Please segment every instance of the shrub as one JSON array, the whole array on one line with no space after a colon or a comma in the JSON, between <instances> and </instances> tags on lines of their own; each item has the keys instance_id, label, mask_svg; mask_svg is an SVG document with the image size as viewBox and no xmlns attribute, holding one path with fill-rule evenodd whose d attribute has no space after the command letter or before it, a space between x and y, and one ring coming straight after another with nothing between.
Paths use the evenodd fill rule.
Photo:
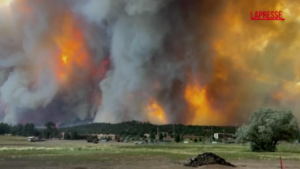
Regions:
<instances>
[{"instance_id":1,"label":"shrub","mask_svg":"<svg viewBox=\"0 0 300 169\"><path fill-rule=\"evenodd\" d=\"M269 109L261 109L253 113L250 118L249 123L244 125L238 129L237 134L236 133L238 139L243 139L247 140L251 142L251 151L256 151L261 152L265 151L274 152L279 141L290 141L296 138L299 132L297 120L294 116L291 111L279 110L280 111Z\"/></svg>"}]
</instances>

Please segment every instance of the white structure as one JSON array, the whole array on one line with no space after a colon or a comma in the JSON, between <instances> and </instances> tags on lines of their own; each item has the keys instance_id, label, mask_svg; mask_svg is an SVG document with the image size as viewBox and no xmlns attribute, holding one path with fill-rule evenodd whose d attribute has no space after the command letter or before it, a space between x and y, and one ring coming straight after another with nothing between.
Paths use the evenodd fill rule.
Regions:
<instances>
[{"instance_id":1,"label":"white structure","mask_svg":"<svg viewBox=\"0 0 300 169\"><path fill-rule=\"evenodd\" d=\"M235 139L235 136L233 134L225 133L214 133L214 138L217 139Z\"/></svg>"},{"instance_id":2,"label":"white structure","mask_svg":"<svg viewBox=\"0 0 300 169\"><path fill-rule=\"evenodd\" d=\"M214 138L216 139L220 138L218 136L218 133L214 133Z\"/></svg>"},{"instance_id":3,"label":"white structure","mask_svg":"<svg viewBox=\"0 0 300 169\"><path fill-rule=\"evenodd\" d=\"M37 138L33 136L29 136L31 137L28 137L28 141L30 142L34 142L37 141Z\"/></svg>"}]
</instances>

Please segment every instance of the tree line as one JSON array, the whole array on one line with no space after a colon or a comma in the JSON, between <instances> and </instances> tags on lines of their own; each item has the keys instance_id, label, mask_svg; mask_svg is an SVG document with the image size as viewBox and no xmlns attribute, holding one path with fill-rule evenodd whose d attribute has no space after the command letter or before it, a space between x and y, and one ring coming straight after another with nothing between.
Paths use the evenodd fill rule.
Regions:
<instances>
[{"instance_id":1,"label":"tree line","mask_svg":"<svg viewBox=\"0 0 300 169\"><path fill-rule=\"evenodd\" d=\"M14 136L33 136L45 138L57 137L59 135L59 131L58 130L55 126L55 123L51 122L47 122L45 125L46 128L44 129L37 129L33 123L19 124L18 124L14 126L4 123L0 123L0 135L6 134L10 134Z\"/></svg>"},{"instance_id":2,"label":"tree line","mask_svg":"<svg viewBox=\"0 0 300 169\"><path fill-rule=\"evenodd\" d=\"M156 125L149 122L128 121L124 122L115 124L107 123L95 123L77 126L62 128L58 128L54 122L48 122L45 124L43 129L37 129L34 124L30 123L23 124L19 124L14 126L9 125L5 123L0 123L0 134L10 134L20 136L35 136L48 139L49 138L54 138L75 139L86 139L87 135L94 134L116 134L122 137L131 136L143 137L146 133L150 134L150 137L154 139L158 129L165 134L160 135L159 138L160 140L164 138L168 135L174 137L177 135L192 135L206 137L211 137L213 133L221 132L232 133L236 133L236 127L230 126L200 126L190 125L176 124ZM64 131L64 136L60 135Z\"/></svg>"},{"instance_id":3,"label":"tree line","mask_svg":"<svg viewBox=\"0 0 300 169\"><path fill-rule=\"evenodd\" d=\"M195 142L201 142L202 138L213 137L213 133L224 133L235 134L240 141L246 141L251 143L250 147L252 151L276 151L276 147L280 141L286 141L293 142L296 140L300 141L300 133L297 119L295 117L291 111L283 110L261 109L254 112L250 118L248 123L243 125L237 130L236 126L201 126L177 124L156 125L148 122L131 121L114 124L108 123L95 123L64 128L58 128L54 122L47 122L44 129L36 129L33 123L20 124L13 126L4 123L0 123L0 134L9 134L21 136L38 136L46 139L56 137L62 138L61 132L63 134L64 139L86 139L91 134L116 134L125 139L128 138L132 139L132 135L137 139L145 137L145 133L150 134L150 139L152 140L156 139L157 130L159 129L159 140L163 140L164 137L171 136L177 142L182 141L182 135L188 135L199 136L199 138L193 137Z\"/></svg>"},{"instance_id":4,"label":"tree line","mask_svg":"<svg viewBox=\"0 0 300 169\"><path fill-rule=\"evenodd\" d=\"M127 121L128 122L123 122L115 124L107 123L95 123L77 126L62 128L59 129L60 131L69 133L75 131L79 134L116 134L122 136L130 135L133 136L139 136L143 137L143 135L147 133L147 134L154 135L157 133L157 127L160 132L166 133L169 135L177 134L184 135L191 135L207 137L211 137L215 133L224 133L222 132L234 134L236 131L236 126L202 126L190 125L176 124L156 125L149 122Z\"/></svg>"},{"instance_id":5,"label":"tree line","mask_svg":"<svg viewBox=\"0 0 300 169\"><path fill-rule=\"evenodd\" d=\"M5 123L0 123L0 135L7 134L15 135L20 136L36 136L40 135L40 131L37 129L35 127L33 123L20 124L13 126L9 125Z\"/></svg>"}]
</instances>

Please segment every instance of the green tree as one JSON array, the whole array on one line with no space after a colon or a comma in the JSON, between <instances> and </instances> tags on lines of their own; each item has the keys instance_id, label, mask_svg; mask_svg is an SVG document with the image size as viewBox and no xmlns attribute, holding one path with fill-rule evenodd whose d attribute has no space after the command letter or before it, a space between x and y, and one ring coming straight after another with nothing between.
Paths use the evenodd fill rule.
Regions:
<instances>
[{"instance_id":1,"label":"green tree","mask_svg":"<svg viewBox=\"0 0 300 169\"><path fill-rule=\"evenodd\" d=\"M274 152L279 141L290 141L296 138L299 131L297 121L291 111L280 110L264 109L260 109L252 114L248 123L239 128L236 135L239 140L245 139L251 142L251 151L255 151L264 152L262 151Z\"/></svg>"},{"instance_id":2,"label":"green tree","mask_svg":"<svg viewBox=\"0 0 300 169\"><path fill-rule=\"evenodd\" d=\"M16 135L20 136L24 135L22 134L23 128L23 124L18 124L16 127Z\"/></svg>"},{"instance_id":3,"label":"green tree","mask_svg":"<svg viewBox=\"0 0 300 169\"><path fill-rule=\"evenodd\" d=\"M206 139L205 135L202 139L202 144L205 144Z\"/></svg>"},{"instance_id":4,"label":"green tree","mask_svg":"<svg viewBox=\"0 0 300 169\"><path fill-rule=\"evenodd\" d=\"M23 126L22 131L22 135L25 136L30 136L34 135L34 131L35 127L34 129L34 124L30 123L27 123Z\"/></svg>"},{"instance_id":5,"label":"green tree","mask_svg":"<svg viewBox=\"0 0 300 169\"><path fill-rule=\"evenodd\" d=\"M73 140L77 140L78 138L78 134L75 130L73 133L72 131L72 138Z\"/></svg>"},{"instance_id":6,"label":"green tree","mask_svg":"<svg viewBox=\"0 0 300 169\"><path fill-rule=\"evenodd\" d=\"M175 141L176 143L180 142L180 136L178 135L175 136Z\"/></svg>"},{"instance_id":7,"label":"green tree","mask_svg":"<svg viewBox=\"0 0 300 169\"><path fill-rule=\"evenodd\" d=\"M159 139L160 141L163 140L163 134L161 132L159 135Z\"/></svg>"},{"instance_id":8,"label":"green tree","mask_svg":"<svg viewBox=\"0 0 300 169\"><path fill-rule=\"evenodd\" d=\"M183 140L183 135L181 135L180 138L180 142L183 142L184 138Z\"/></svg>"},{"instance_id":9,"label":"green tree","mask_svg":"<svg viewBox=\"0 0 300 169\"><path fill-rule=\"evenodd\" d=\"M199 142L202 142L202 137L199 137Z\"/></svg>"},{"instance_id":10,"label":"green tree","mask_svg":"<svg viewBox=\"0 0 300 169\"><path fill-rule=\"evenodd\" d=\"M41 134L39 130L38 129L34 129L34 134L32 135L36 136L40 136Z\"/></svg>"},{"instance_id":11,"label":"green tree","mask_svg":"<svg viewBox=\"0 0 300 169\"><path fill-rule=\"evenodd\" d=\"M196 139L195 137L194 142L198 142L197 137Z\"/></svg>"},{"instance_id":12,"label":"green tree","mask_svg":"<svg viewBox=\"0 0 300 169\"><path fill-rule=\"evenodd\" d=\"M155 140L155 134L153 133L150 134L150 139L153 140Z\"/></svg>"},{"instance_id":13,"label":"green tree","mask_svg":"<svg viewBox=\"0 0 300 169\"><path fill-rule=\"evenodd\" d=\"M15 136L17 134L16 127L17 126L12 126L10 131L10 135L11 134Z\"/></svg>"},{"instance_id":14,"label":"green tree","mask_svg":"<svg viewBox=\"0 0 300 169\"><path fill-rule=\"evenodd\" d=\"M58 135L58 131L56 127L56 124L53 122L47 122L45 125L46 129L48 132L48 133L45 138L47 138L54 137Z\"/></svg>"},{"instance_id":15,"label":"green tree","mask_svg":"<svg viewBox=\"0 0 300 169\"><path fill-rule=\"evenodd\" d=\"M42 137L48 139L50 136L50 134L48 130L42 130Z\"/></svg>"},{"instance_id":16,"label":"green tree","mask_svg":"<svg viewBox=\"0 0 300 169\"><path fill-rule=\"evenodd\" d=\"M27 123L23 126L22 131L22 136L28 136L29 134L29 124Z\"/></svg>"},{"instance_id":17,"label":"green tree","mask_svg":"<svg viewBox=\"0 0 300 169\"><path fill-rule=\"evenodd\" d=\"M56 126L54 122L47 122L45 125L46 128L50 131L57 128L56 127Z\"/></svg>"},{"instance_id":18,"label":"green tree","mask_svg":"<svg viewBox=\"0 0 300 169\"><path fill-rule=\"evenodd\" d=\"M4 123L0 123L0 134L6 134L10 133L11 127L12 126L7 125L9 124Z\"/></svg>"},{"instance_id":19,"label":"green tree","mask_svg":"<svg viewBox=\"0 0 300 169\"><path fill-rule=\"evenodd\" d=\"M64 137L65 140L67 140L71 139L71 137L69 133L67 132L65 132Z\"/></svg>"}]
</instances>

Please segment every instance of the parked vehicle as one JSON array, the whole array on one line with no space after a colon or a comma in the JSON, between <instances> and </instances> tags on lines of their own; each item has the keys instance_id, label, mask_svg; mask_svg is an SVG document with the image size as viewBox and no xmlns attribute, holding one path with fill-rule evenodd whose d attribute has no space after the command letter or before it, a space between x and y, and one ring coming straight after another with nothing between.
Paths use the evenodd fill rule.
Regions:
<instances>
[{"instance_id":1,"label":"parked vehicle","mask_svg":"<svg viewBox=\"0 0 300 169\"><path fill-rule=\"evenodd\" d=\"M139 141L135 142L135 144L146 144L146 142L144 141Z\"/></svg>"},{"instance_id":2,"label":"parked vehicle","mask_svg":"<svg viewBox=\"0 0 300 169\"><path fill-rule=\"evenodd\" d=\"M108 142L108 139L102 139L101 142Z\"/></svg>"},{"instance_id":3,"label":"parked vehicle","mask_svg":"<svg viewBox=\"0 0 300 169\"><path fill-rule=\"evenodd\" d=\"M97 136L89 136L91 137L87 137L87 142L90 143L98 143L99 142L99 138L98 140Z\"/></svg>"},{"instance_id":4,"label":"parked vehicle","mask_svg":"<svg viewBox=\"0 0 300 169\"><path fill-rule=\"evenodd\" d=\"M31 137L28 137L28 141L31 142L35 142L39 140L35 137L33 136L29 136Z\"/></svg>"}]
</instances>

